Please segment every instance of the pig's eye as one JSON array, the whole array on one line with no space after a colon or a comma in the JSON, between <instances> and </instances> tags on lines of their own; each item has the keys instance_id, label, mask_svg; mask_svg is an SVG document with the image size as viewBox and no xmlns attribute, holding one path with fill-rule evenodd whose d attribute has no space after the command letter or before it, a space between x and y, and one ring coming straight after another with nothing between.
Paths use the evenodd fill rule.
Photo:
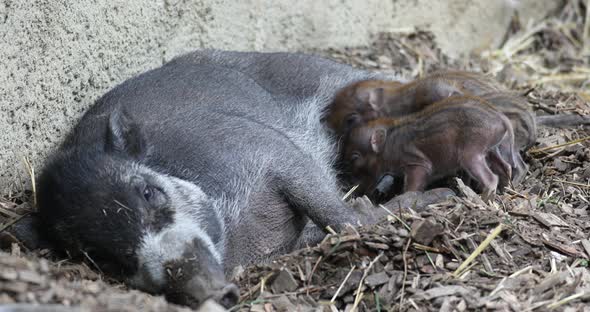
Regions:
<instances>
[{"instance_id":1,"label":"pig's eye","mask_svg":"<svg viewBox=\"0 0 590 312\"><path fill-rule=\"evenodd\" d=\"M154 191L152 187L148 186L146 186L143 191L143 195L146 201L148 201L148 202L152 200L154 195Z\"/></svg>"}]
</instances>

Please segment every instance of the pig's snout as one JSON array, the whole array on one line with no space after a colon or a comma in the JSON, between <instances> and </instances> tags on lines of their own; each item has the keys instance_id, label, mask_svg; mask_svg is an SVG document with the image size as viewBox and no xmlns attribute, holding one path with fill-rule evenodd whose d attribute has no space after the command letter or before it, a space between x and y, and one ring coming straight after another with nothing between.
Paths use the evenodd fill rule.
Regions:
<instances>
[{"instance_id":1,"label":"pig's snout","mask_svg":"<svg viewBox=\"0 0 590 312\"><path fill-rule=\"evenodd\" d=\"M239 289L235 284L229 283L221 283L221 281L206 283L201 277L196 277L189 281L182 290L168 292L166 298L170 301L179 304L189 306L196 309L207 300L211 299L226 308L230 308L236 305L239 300Z\"/></svg>"},{"instance_id":2,"label":"pig's snout","mask_svg":"<svg viewBox=\"0 0 590 312\"><path fill-rule=\"evenodd\" d=\"M224 277L222 272L218 266L205 257L201 258L200 265L192 261L198 261L196 257L187 262L181 261L177 263L186 265L173 267L170 265L168 270L173 273L180 272L176 277L171 277L166 294L168 300L175 303L189 306L193 308L199 308L206 300L212 300L226 308L230 308L237 304L239 300L239 290L236 285L228 282Z\"/></svg>"},{"instance_id":3,"label":"pig's snout","mask_svg":"<svg viewBox=\"0 0 590 312\"><path fill-rule=\"evenodd\" d=\"M224 307L229 309L238 303L239 299L239 290L237 286L233 284L229 284L218 291L215 291L212 298L217 302Z\"/></svg>"},{"instance_id":4,"label":"pig's snout","mask_svg":"<svg viewBox=\"0 0 590 312\"><path fill-rule=\"evenodd\" d=\"M179 303L185 304L196 308L208 299L212 299L219 304L226 308L230 308L237 304L239 297L239 288L234 284L224 284L217 286L210 285L208 286L203 285L202 280L197 278L198 281L189 282L184 291L187 297L182 299L178 298Z\"/></svg>"}]
</instances>

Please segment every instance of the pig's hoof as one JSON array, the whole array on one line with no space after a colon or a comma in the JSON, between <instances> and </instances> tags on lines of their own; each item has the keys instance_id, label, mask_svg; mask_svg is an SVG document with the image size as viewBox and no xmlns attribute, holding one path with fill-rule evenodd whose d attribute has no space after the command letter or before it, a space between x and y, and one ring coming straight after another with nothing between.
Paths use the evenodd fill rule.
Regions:
<instances>
[{"instance_id":1,"label":"pig's hoof","mask_svg":"<svg viewBox=\"0 0 590 312\"><path fill-rule=\"evenodd\" d=\"M380 218L379 211L371 201L365 194L364 196L355 198L350 201L350 206L362 215L367 217L368 222L371 223L375 221Z\"/></svg>"}]
</instances>

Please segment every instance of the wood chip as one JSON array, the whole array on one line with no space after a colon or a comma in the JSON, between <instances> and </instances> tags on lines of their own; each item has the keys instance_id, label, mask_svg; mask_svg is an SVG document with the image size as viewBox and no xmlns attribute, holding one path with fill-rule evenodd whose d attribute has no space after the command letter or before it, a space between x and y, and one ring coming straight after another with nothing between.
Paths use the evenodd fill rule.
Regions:
<instances>
[{"instance_id":1,"label":"wood chip","mask_svg":"<svg viewBox=\"0 0 590 312\"><path fill-rule=\"evenodd\" d=\"M561 160L561 158L557 158L553 161L553 165L558 171L563 172L565 172L569 167L569 165Z\"/></svg>"},{"instance_id":2,"label":"wood chip","mask_svg":"<svg viewBox=\"0 0 590 312\"><path fill-rule=\"evenodd\" d=\"M465 185L461 179L457 178L456 177L457 186L460 192L466 197L470 200L476 205L486 207L487 205L476 192L472 190L469 186Z\"/></svg>"},{"instance_id":3,"label":"wood chip","mask_svg":"<svg viewBox=\"0 0 590 312\"><path fill-rule=\"evenodd\" d=\"M298 284L292 274L287 270L282 270L275 278L272 284L271 289L274 294L277 294L285 292L290 292L295 290L298 288Z\"/></svg>"},{"instance_id":4,"label":"wood chip","mask_svg":"<svg viewBox=\"0 0 590 312\"><path fill-rule=\"evenodd\" d=\"M348 235L335 237L331 237L330 240L331 244L334 245L338 243L350 242L351 241L356 241L360 240L360 236L356 234L351 234L353 235Z\"/></svg>"},{"instance_id":5,"label":"wood chip","mask_svg":"<svg viewBox=\"0 0 590 312\"><path fill-rule=\"evenodd\" d=\"M381 243L365 242L364 244L369 247L378 250L389 250L389 246L385 244Z\"/></svg>"},{"instance_id":6,"label":"wood chip","mask_svg":"<svg viewBox=\"0 0 590 312\"><path fill-rule=\"evenodd\" d=\"M472 290L466 287L455 285L450 285L448 286L444 286L432 288L425 291L423 295L427 301L429 300L440 297L453 296L469 294Z\"/></svg>"},{"instance_id":7,"label":"wood chip","mask_svg":"<svg viewBox=\"0 0 590 312\"><path fill-rule=\"evenodd\" d=\"M366 277L364 283L368 286L372 288L374 288L377 286L382 285L388 282L390 278L386 272L382 272L374 274L373 274Z\"/></svg>"},{"instance_id":8,"label":"wood chip","mask_svg":"<svg viewBox=\"0 0 590 312\"><path fill-rule=\"evenodd\" d=\"M582 239L584 240L581 240L582 245L588 256L587 258L590 258L590 240L586 239Z\"/></svg>"},{"instance_id":9,"label":"wood chip","mask_svg":"<svg viewBox=\"0 0 590 312\"><path fill-rule=\"evenodd\" d=\"M547 227L559 226L563 227L567 227L570 225L557 216L551 213L536 212L533 216L537 221Z\"/></svg>"},{"instance_id":10,"label":"wood chip","mask_svg":"<svg viewBox=\"0 0 590 312\"><path fill-rule=\"evenodd\" d=\"M543 238L542 242L547 246L552 249L553 249L562 254L567 255L572 257L576 257L580 256L580 254L576 248L564 245L554 242L549 241Z\"/></svg>"},{"instance_id":11,"label":"wood chip","mask_svg":"<svg viewBox=\"0 0 590 312\"><path fill-rule=\"evenodd\" d=\"M40 284L42 283L44 279L42 276L35 272L31 271L22 271L20 272L19 273L19 279L24 280L22 281L28 282L34 284Z\"/></svg>"},{"instance_id":12,"label":"wood chip","mask_svg":"<svg viewBox=\"0 0 590 312\"><path fill-rule=\"evenodd\" d=\"M428 245L439 235L443 233L444 227L440 224L439 224L432 220L429 219L419 220L411 224L411 235L414 241L420 244L424 245Z\"/></svg>"}]
</instances>

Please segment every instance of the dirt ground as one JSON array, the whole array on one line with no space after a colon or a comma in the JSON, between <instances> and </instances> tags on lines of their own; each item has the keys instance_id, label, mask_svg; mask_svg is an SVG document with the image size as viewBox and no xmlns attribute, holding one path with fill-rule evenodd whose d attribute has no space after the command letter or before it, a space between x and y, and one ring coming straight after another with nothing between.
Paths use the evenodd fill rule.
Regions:
<instances>
[{"instance_id":1,"label":"dirt ground","mask_svg":"<svg viewBox=\"0 0 590 312\"><path fill-rule=\"evenodd\" d=\"M471 189L454 180L451 186L459 195L419 211L415 206L389 207L391 214L388 219L372 227L347 229L342 233L330 235L318 246L296 251L269 264L246 268L235 278L241 289L241 302L233 311L476 311L590 311L590 241L588 237L590 196L590 132L585 129L560 129L539 127L538 143L524 155L530 168L523 184L509 189L490 203L484 203ZM515 17L501 49L453 60L441 53L433 44L432 34L418 30L410 33L380 34L371 46L341 50L312 51L358 67L395 72L411 78L442 68L465 69L488 73L516 92L526 95L537 115L563 113L590 114L590 23L584 1L569 1L564 7L540 23L525 26ZM90 263L73 263L65 259L55 259L49 250L28 250L4 229L33 208L28 191L0 198L0 278L0 304L23 303L60 304L95 311L184 311L188 309L169 304L163 298L132 290L104 276Z\"/></svg>"}]
</instances>

